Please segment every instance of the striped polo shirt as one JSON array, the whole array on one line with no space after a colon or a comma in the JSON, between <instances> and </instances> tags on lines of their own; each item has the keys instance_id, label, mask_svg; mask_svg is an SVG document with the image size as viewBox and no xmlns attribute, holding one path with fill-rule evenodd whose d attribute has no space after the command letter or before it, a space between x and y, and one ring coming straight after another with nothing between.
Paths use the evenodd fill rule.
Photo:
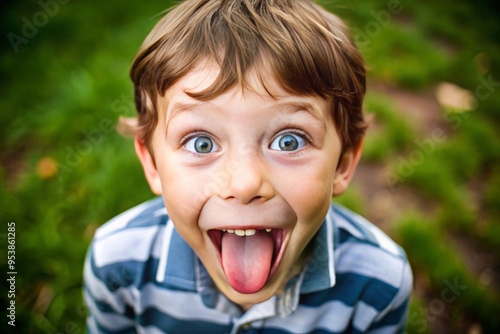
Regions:
<instances>
[{"instance_id":1,"label":"striped polo shirt","mask_svg":"<svg viewBox=\"0 0 500 334\"><path fill-rule=\"evenodd\" d=\"M412 273L403 250L369 221L333 203L324 222L308 247L307 260L302 272L288 281L281 293L244 311L219 292L204 266L190 247L177 232L166 211L161 196L131 209L116 217L97 230L87 255L84 271L85 284L84 295L90 313L87 323L89 333L254 333L398 333L404 331L409 297L412 287Z\"/></svg>"}]
</instances>

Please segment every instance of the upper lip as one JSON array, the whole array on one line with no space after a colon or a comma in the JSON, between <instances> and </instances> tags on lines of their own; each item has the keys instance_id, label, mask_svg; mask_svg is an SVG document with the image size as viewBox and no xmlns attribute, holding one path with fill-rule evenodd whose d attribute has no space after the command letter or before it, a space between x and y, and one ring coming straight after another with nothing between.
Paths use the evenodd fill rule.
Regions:
<instances>
[{"instance_id":1,"label":"upper lip","mask_svg":"<svg viewBox=\"0 0 500 334\"><path fill-rule=\"evenodd\" d=\"M207 231L213 229L221 230L224 229L257 229L255 230L270 228L275 229L287 227L296 218L295 214L288 204L274 200L264 202L243 204L239 202L216 199L211 199L205 203L201 211L198 219L200 228Z\"/></svg>"}]
</instances>

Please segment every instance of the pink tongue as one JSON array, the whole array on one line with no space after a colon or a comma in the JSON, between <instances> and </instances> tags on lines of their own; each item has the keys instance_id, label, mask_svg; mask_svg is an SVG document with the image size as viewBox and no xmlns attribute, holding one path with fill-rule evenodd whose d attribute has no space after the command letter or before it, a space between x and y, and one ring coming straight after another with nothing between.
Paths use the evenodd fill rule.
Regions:
<instances>
[{"instance_id":1,"label":"pink tongue","mask_svg":"<svg viewBox=\"0 0 500 334\"><path fill-rule=\"evenodd\" d=\"M274 246L274 241L270 233L258 232L254 236L241 237L231 233L223 233L222 240L222 266L230 285L237 291L241 293L248 294L254 293L260 290L265 284L268 278L270 272Z\"/></svg>"}]
</instances>

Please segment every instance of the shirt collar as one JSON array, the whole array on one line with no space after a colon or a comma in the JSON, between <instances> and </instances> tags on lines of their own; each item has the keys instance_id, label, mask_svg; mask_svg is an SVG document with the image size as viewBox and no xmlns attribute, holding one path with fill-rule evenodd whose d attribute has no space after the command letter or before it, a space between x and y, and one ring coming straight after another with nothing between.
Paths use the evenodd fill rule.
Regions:
<instances>
[{"instance_id":1,"label":"shirt collar","mask_svg":"<svg viewBox=\"0 0 500 334\"><path fill-rule=\"evenodd\" d=\"M191 290L193 291L197 290L197 285L200 275L197 275L197 267L196 263L198 259L195 253L191 248L179 234L175 228L173 222L169 219L162 235L161 248L156 276L156 281L160 284L174 288Z\"/></svg>"},{"instance_id":2,"label":"shirt collar","mask_svg":"<svg viewBox=\"0 0 500 334\"><path fill-rule=\"evenodd\" d=\"M325 220L316 234L313 238L310 246L308 256L306 260L305 274L300 291L302 293L309 293L333 287L335 284L336 279L335 272L334 241L334 236L336 236L333 215L333 210L331 207L325 219Z\"/></svg>"}]
</instances>

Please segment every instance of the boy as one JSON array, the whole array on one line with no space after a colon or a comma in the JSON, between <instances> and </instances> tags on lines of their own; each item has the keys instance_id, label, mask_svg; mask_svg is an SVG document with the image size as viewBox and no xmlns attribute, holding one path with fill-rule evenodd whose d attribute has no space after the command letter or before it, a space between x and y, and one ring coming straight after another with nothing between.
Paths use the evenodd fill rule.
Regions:
<instances>
[{"instance_id":1,"label":"boy","mask_svg":"<svg viewBox=\"0 0 500 334\"><path fill-rule=\"evenodd\" d=\"M135 147L152 191L162 196L123 213L99 229L90 248L85 267L85 297L90 310L88 329L93 333L353 333L361 332L390 333L403 331L412 281L411 272L403 251L377 228L352 212L331 203L332 196L339 195L347 188L360 157L365 124L362 113L362 100L365 89L365 70L360 55L346 34L346 29L339 19L310 1L278 0L187 0L171 10L157 25L144 42L131 70L138 113Z\"/></svg>"}]
</instances>

